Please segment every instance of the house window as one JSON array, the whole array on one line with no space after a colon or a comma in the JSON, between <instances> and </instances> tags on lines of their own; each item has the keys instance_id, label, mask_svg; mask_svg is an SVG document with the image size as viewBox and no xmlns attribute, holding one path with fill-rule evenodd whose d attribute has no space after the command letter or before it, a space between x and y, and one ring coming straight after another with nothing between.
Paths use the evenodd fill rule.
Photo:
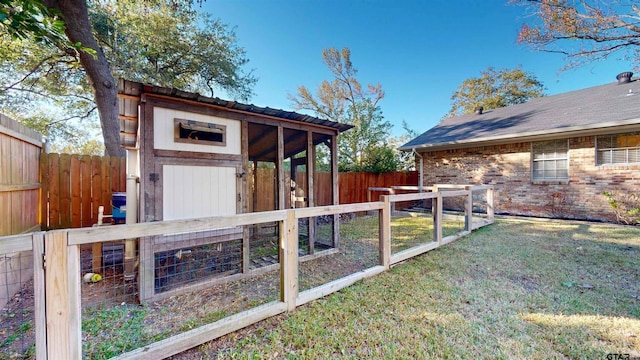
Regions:
<instances>
[{"instance_id":1,"label":"house window","mask_svg":"<svg viewBox=\"0 0 640 360\"><path fill-rule=\"evenodd\" d=\"M640 132L636 132L632 133L620 134L602 136L598 136L596 140L596 165L613 164L623 164L636 163L640 162Z\"/></svg>"},{"instance_id":2,"label":"house window","mask_svg":"<svg viewBox=\"0 0 640 360\"><path fill-rule=\"evenodd\" d=\"M175 135L174 140L176 142L191 143L222 146L226 145L226 126L217 124L201 122L192 120L174 118Z\"/></svg>"},{"instance_id":3,"label":"house window","mask_svg":"<svg viewBox=\"0 0 640 360\"><path fill-rule=\"evenodd\" d=\"M568 168L569 164L568 157L568 140L554 140L550 141L536 142L532 143L532 177L534 181L564 180L568 180Z\"/></svg>"}]
</instances>

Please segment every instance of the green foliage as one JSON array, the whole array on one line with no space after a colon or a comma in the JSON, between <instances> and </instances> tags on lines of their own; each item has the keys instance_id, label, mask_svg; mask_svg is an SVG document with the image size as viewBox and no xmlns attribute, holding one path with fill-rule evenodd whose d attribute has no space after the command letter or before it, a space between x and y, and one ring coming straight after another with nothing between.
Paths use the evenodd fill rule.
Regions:
<instances>
[{"instance_id":1,"label":"green foliage","mask_svg":"<svg viewBox=\"0 0 640 360\"><path fill-rule=\"evenodd\" d=\"M631 225L636 225L640 224L640 194L633 192L625 192L617 191L612 193L608 192L604 192L603 194L607 199L616 216L616 218L619 223Z\"/></svg>"},{"instance_id":2,"label":"green foliage","mask_svg":"<svg viewBox=\"0 0 640 360\"><path fill-rule=\"evenodd\" d=\"M145 335L145 328L146 324L144 322L147 311L144 307L134 305L132 306L116 306L110 309L99 308L86 310L82 317L87 319L83 321L82 328L84 334L83 339L83 352L86 357L93 359L108 359L147 344L152 341L149 335Z\"/></svg>"},{"instance_id":3,"label":"green foliage","mask_svg":"<svg viewBox=\"0 0 640 360\"><path fill-rule=\"evenodd\" d=\"M343 133L338 137L339 157L339 171L369 171L378 173L392 171L396 171L398 167L398 162L393 152L386 144L392 128L392 124L384 119L380 107L373 104L369 98L356 103L348 110L345 122L354 126L354 128Z\"/></svg>"},{"instance_id":4,"label":"green foliage","mask_svg":"<svg viewBox=\"0 0 640 360\"><path fill-rule=\"evenodd\" d=\"M235 32L220 20L214 19L208 14L198 12L190 6L178 6L171 0L148 3L136 1L94 2L90 9L90 16L94 29L94 34L110 63L115 77L122 77L146 83L200 93L210 96L214 96L214 89L223 89L235 98L245 101L251 97L253 86L257 80L250 71L246 74L242 68L249 63L244 49L238 46Z\"/></svg>"},{"instance_id":5,"label":"green foliage","mask_svg":"<svg viewBox=\"0 0 640 360\"><path fill-rule=\"evenodd\" d=\"M252 88L257 80L251 73L243 70L248 62L244 49L237 46L234 32L221 22L194 10L194 2L179 2L168 0L138 2L128 1L101 1L89 2L90 17L95 37L111 68L106 70L114 76L211 95L214 89L223 89L235 98L245 100L252 96ZM50 123L38 127L58 148L67 149L70 139L63 134L73 134L78 138L87 133L78 129L92 128L101 120L117 124L117 119L98 119L93 90L85 70L79 60L79 51L94 51L69 42L59 21L59 12L46 9L39 0L0 0L0 29L5 30L0 32L0 111L26 123L42 122L46 117ZM94 138L85 138L80 142L94 149L101 142ZM77 141L71 148L79 146ZM57 32L50 35L47 31Z\"/></svg>"},{"instance_id":6,"label":"green foliage","mask_svg":"<svg viewBox=\"0 0 640 360\"><path fill-rule=\"evenodd\" d=\"M17 39L31 39L38 43L56 44L61 43L68 42L64 33L65 27L64 22L61 20L57 11L47 8L41 1L35 0L0 0L0 29Z\"/></svg>"},{"instance_id":7,"label":"green foliage","mask_svg":"<svg viewBox=\"0 0 640 360\"><path fill-rule=\"evenodd\" d=\"M496 70L492 67L490 67L481 72L481 76L477 78L470 78L464 81L458 88L451 97L452 105L446 117L449 117L472 113L476 107L481 106L486 110L509 106L524 103L533 98L543 96L544 87L542 83L531 73L524 72L520 67L512 70L506 69Z\"/></svg>"},{"instance_id":8,"label":"green foliage","mask_svg":"<svg viewBox=\"0 0 640 360\"><path fill-rule=\"evenodd\" d=\"M339 171L369 171L378 173L401 170L403 162L400 153L390 147L390 136L393 125L385 120L378 102L384 98L384 92L380 84L368 84L365 89L356 78L357 72L350 58L351 54L349 48L344 48L340 51L334 48L323 49L322 56L327 67L334 77L333 81L324 80L319 87L315 96L304 86L299 86L297 94L288 96L295 108L313 111L318 116L342 123L353 125L352 129L341 134L338 139L339 157Z\"/></svg>"}]
</instances>

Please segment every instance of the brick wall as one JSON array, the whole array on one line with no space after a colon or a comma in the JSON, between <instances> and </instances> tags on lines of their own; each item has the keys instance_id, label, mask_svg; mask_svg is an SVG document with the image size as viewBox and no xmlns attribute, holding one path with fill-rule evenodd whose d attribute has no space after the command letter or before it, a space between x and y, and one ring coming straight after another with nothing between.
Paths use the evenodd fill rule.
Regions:
<instances>
[{"instance_id":1,"label":"brick wall","mask_svg":"<svg viewBox=\"0 0 640 360\"><path fill-rule=\"evenodd\" d=\"M569 155L569 181L549 182L533 182L531 178L530 142L452 150L437 151L424 153L424 184L428 186L436 183L455 184L491 184L495 186L495 213L531 216L612 221L616 218L603 194L606 191L638 191L640 187L640 165L607 166L595 166L595 137L571 137Z\"/></svg>"}]
</instances>

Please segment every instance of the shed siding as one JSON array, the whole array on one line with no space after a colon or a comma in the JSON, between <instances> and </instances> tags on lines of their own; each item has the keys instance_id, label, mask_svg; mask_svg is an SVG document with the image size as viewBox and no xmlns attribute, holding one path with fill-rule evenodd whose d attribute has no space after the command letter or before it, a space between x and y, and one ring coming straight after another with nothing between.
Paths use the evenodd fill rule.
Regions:
<instances>
[{"instance_id":1,"label":"shed siding","mask_svg":"<svg viewBox=\"0 0 640 360\"><path fill-rule=\"evenodd\" d=\"M595 166L595 137L572 137L569 142L569 182L533 182L531 178L531 146L530 142L452 150L437 151L424 153L424 184L427 186L438 183L460 184L465 183L495 185L495 205L496 213L518 215L612 221L616 218L602 192L623 192L636 191L640 186L640 165Z\"/></svg>"},{"instance_id":2,"label":"shed siding","mask_svg":"<svg viewBox=\"0 0 640 360\"><path fill-rule=\"evenodd\" d=\"M231 167L163 165L163 220L173 220L232 215L236 214L236 168Z\"/></svg>"},{"instance_id":3,"label":"shed siding","mask_svg":"<svg viewBox=\"0 0 640 360\"><path fill-rule=\"evenodd\" d=\"M198 152L207 153L230 154L237 155L241 154L241 121L227 119L195 113L168 109L159 107L154 107L154 149ZM174 142L174 120L175 118L199 121L200 122L213 123L226 126L226 145L224 146L195 144Z\"/></svg>"}]
</instances>

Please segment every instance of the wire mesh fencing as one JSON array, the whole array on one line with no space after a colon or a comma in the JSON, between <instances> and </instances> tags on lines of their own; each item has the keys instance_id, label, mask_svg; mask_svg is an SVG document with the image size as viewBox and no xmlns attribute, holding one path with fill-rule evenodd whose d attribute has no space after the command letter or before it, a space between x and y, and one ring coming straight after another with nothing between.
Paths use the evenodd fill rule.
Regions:
<instances>
[{"instance_id":1,"label":"wire mesh fencing","mask_svg":"<svg viewBox=\"0 0 640 360\"><path fill-rule=\"evenodd\" d=\"M315 224L315 238L313 244L313 253L308 255L304 249L299 249L299 263L298 278L300 291L309 290L372 267L379 265L379 220L378 215L365 215L357 216L354 212L299 219L303 222Z\"/></svg>"},{"instance_id":2,"label":"wire mesh fencing","mask_svg":"<svg viewBox=\"0 0 640 360\"><path fill-rule=\"evenodd\" d=\"M267 224L257 224L250 226L174 233L146 237L138 240L125 239L81 246L82 342L83 358L107 359L148 345L217 321L260 305L279 300L280 292L280 277L278 259L278 241L277 232L274 240L273 228ZM127 242L134 241L136 262L131 274L127 264ZM250 234L246 242L244 234Z\"/></svg>"},{"instance_id":3,"label":"wire mesh fencing","mask_svg":"<svg viewBox=\"0 0 640 360\"><path fill-rule=\"evenodd\" d=\"M0 360L11 359L35 359L35 293L33 277L33 251L20 251L18 252L8 252L0 254Z\"/></svg>"}]
</instances>

